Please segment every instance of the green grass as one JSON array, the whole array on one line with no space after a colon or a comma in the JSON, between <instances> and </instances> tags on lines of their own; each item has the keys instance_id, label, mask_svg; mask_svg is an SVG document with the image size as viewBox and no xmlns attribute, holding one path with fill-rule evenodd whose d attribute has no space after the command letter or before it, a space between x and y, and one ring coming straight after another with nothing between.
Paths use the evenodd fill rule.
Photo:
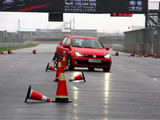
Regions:
<instances>
[{"instance_id":1,"label":"green grass","mask_svg":"<svg viewBox=\"0 0 160 120\"><path fill-rule=\"evenodd\" d=\"M0 47L0 50L3 51L13 50L26 48L38 46L40 43L30 43L25 46L21 46L13 47Z\"/></svg>"}]
</instances>

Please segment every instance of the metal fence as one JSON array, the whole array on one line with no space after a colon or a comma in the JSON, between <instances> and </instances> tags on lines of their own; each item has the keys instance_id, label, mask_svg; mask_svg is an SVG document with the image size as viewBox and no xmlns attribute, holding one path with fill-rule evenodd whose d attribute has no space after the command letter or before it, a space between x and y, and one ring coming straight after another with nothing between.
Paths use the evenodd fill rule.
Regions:
<instances>
[{"instance_id":1,"label":"metal fence","mask_svg":"<svg viewBox=\"0 0 160 120\"><path fill-rule=\"evenodd\" d=\"M13 33L5 31L0 31L0 47L4 47L17 46L24 46L29 43L29 41L33 39L33 36L31 32L23 32Z\"/></svg>"}]
</instances>

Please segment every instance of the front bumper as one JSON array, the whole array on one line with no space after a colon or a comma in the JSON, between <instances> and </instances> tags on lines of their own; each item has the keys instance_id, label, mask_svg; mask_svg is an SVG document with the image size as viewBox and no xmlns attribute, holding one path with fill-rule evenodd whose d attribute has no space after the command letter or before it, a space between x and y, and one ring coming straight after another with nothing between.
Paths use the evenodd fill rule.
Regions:
<instances>
[{"instance_id":1,"label":"front bumper","mask_svg":"<svg viewBox=\"0 0 160 120\"><path fill-rule=\"evenodd\" d=\"M107 59L105 58L93 58L79 57L72 57L72 65L76 67L87 67L102 68L110 68L112 63L111 60L111 58ZM101 60L101 63L99 63L89 62L89 59L92 59Z\"/></svg>"}]
</instances>

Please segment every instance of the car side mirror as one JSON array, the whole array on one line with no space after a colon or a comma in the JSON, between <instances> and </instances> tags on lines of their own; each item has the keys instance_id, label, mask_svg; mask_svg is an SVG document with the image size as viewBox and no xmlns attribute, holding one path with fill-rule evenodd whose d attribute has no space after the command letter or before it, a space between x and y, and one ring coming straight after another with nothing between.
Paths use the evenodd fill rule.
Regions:
<instances>
[{"instance_id":1,"label":"car side mirror","mask_svg":"<svg viewBox=\"0 0 160 120\"><path fill-rule=\"evenodd\" d=\"M68 44L64 44L63 47L65 48L69 48L69 45Z\"/></svg>"},{"instance_id":2,"label":"car side mirror","mask_svg":"<svg viewBox=\"0 0 160 120\"><path fill-rule=\"evenodd\" d=\"M106 51L107 50L111 49L109 47L105 47Z\"/></svg>"}]
</instances>

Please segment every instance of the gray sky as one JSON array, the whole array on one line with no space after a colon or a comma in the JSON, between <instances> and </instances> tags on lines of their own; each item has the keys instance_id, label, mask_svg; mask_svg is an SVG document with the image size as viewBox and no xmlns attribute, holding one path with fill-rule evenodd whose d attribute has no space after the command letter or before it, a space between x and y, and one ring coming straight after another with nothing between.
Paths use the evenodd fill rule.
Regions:
<instances>
[{"instance_id":1,"label":"gray sky","mask_svg":"<svg viewBox=\"0 0 160 120\"><path fill-rule=\"evenodd\" d=\"M74 21L73 20L74 17L75 19L75 29L97 29L99 33L100 32L110 32L108 33L117 32L122 32L130 30L132 27L135 28L144 28L145 24L145 16L142 14L135 14L131 17L110 17L110 14L64 14L64 22ZM52 29L61 28L59 27L63 25L63 22L48 22L48 14L46 13L31 13L25 12L21 13L15 12L0 12L0 31L5 30L9 31L10 32L16 32L18 28L18 20L20 20L20 28L27 29ZM149 6L149 8L152 7L153 9L157 9L158 5L154 6ZM160 0L148 0L151 1L160 1Z\"/></svg>"}]
</instances>

